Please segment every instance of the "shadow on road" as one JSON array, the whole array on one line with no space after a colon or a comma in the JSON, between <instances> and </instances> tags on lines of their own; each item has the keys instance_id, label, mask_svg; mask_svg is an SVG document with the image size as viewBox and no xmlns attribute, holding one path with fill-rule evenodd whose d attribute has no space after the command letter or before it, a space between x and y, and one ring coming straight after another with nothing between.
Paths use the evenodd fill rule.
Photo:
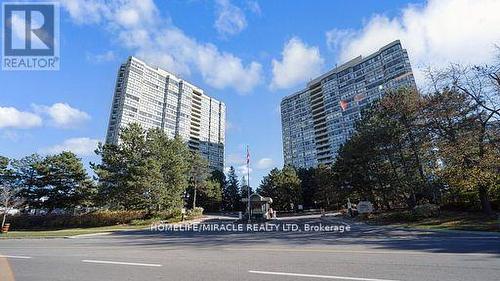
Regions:
<instances>
[{"instance_id":1,"label":"shadow on road","mask_svg":"<svg viewBox=\"0 0 500 281\"><path fill-rule=\"evenodd\" d=\"M334 225L349 224L352 231L342 233L324 232L298 232L282 231L260 232L232 232L210 231L201 232L187 231L168 231L162 232L145 230L137 231L117 232L108 239L117 239L125 245L132 245L153 248L161 246L177 248L188 247L206 248L219 247L245 247L252 246L261 248L266 246L307 247L322 247L327 246L331 249L335 246L351 246L360 245L376 250L389 250L418 251L433 253L484 253L500 255L500 236L485 236L480 234L440 232L389 227L371 226L361 223L351 223L333 218L319 218L309 219L289 219L272 223L281 224L296 224L300 226L305 223L312 224ZM215 218L202 222L206 224L232 223L235 221L228 218L223 219Z\"/></svg>"}]
</instances>

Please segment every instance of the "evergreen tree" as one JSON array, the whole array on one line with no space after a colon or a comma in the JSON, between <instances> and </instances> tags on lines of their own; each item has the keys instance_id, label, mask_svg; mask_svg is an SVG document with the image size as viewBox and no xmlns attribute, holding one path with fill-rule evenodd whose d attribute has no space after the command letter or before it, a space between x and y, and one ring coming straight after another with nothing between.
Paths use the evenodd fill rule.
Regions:
<instances>
[{"instance_id":1,"label":"evergreen tree","mask_svg":"<svg viewBox=\"0 0 500 281\"><path fill-rule=\"evenodd\" d=\"M14 172L9 167L11 161L8 157L0 156L0 186L9 185L10 185L13 180L13 176Z\"/></svg>"},{"instance_id":2,"label":"evergreen tree","mask_svg":"<svg viewBox=\"0 0 500 281\"><path fill-rule=\"evenodd\" d=\"M24 199L19 196L20 187L15 184L15 178L14 171L9 167L11 160L6 157L0 156L0 205L2 212L1 227L3 228L6 222L7 216L12 209L20 207L24 203Z\"/></svg>"},{"instance_id":3,"label":"evergreen tree","mask_svg":"<svg viewBox=\"0 0 500 281\"><path fill-rule=\"evenodd\" d=\"M96 152L102 159L100 164L93 164L92 166L99 179L99 198L102 204L110 208L127 209L147 209L151 207L149 204L151 200L148 200L147 193L153 189L153 184L150 180L150 167L147 166L152 164L146 149L146 134L139 124L133 123L128 126L121 129L120 136L120 143L117 145L109 144L99 145Z\"/></svg>"},{"instance_id":4,"label":"evergreen tree","mask_svg":"<svg viewBox=\"0 0 500 281\"><path fill-rule=\"evenodd\" d=\"M80 159L72 152L63 152L56 155L47 156L38 168L38 174L40 178L38 189L38 196L43 195L44 198L42 206L50 211L57 208L68 209L74 208L78 206L87 206L91 204L91 200L94 190L94 186L85 169Z\"/></svg>"},{"instance_id":5,"label":"evergreen tree","mask_svg":"<svg viewBox=\"0 0 500 281\"><path fill-rule=\"evenodd\" d=\"M243 198L248 198L248 193L250 193L250 195L254 192L252 188L248 184L247 178L246 176L242 176L241 180L240 189L240 197ZM247 191L251 190L250 191L250 192Z\"/></svg>"},{"instance_id":6,"label":"evergreen tree","mask_svg":"<svg viewBox=\"0 0 500 281\"><path fill-rule=\"evenodd\" d=\"M240 205L239 182L235 170L233 166L231 166L228 173L227 178L227 183L224 188L223 193L223 206L224 210L228 210L233 211L238 209Z\"/></svg>"},{"instance_id":7,"label":"evergreen tree","mask_svg":"<svg viewBox=\"0 0 500 281\"><path fill-rule=\"evenodd\" d=\"M312 195L312 197L316 203L315 205L322 208L327 209L334 209L338 208L341 203L340 195L338 191L338 187L335 183L334 174L331 167L323 165L319 165L316 169L313 170L313 175L314 186L317 187Z\"/></svg>"},{"instance_id":8,"label":"evergreen tree","mask_svg":"<svg viewBox=\"0 0 500 281\"><path fill-rule=\"evenodd\" d=\"M213 205L209 210L214 211L224 210L224 205L223 198L224 190L226 190L228 183L226 177L226 176L223 172L218 170L213 170L215 171L212 171L210 179L214 182L218 184L219 189L217 191L218 194L220 194L220 198L217 199L218 203L219 203L218 206Z\"/></svg>"},{"instance_id":9,"label":"evergreen tree","mask_svg":"<svg viewBox=\"0 0 500 281\"><path fill-rule=\"evenodd\" d=\"M188 185L188 175L190 167L190 160L185 156L190 154L189 150L181 138L177 137L173 139L169 139L165 133L159 129L152 129L147 131L146 148L148 152L150 170L149 175L153 184L151 196L152 201L151 204L157 211L179 208L183 207L183 194Z\"/></svg>"},{"instance_id":10,"label":"evergreen tree","mask_svg":"<svg viewBox=\"0 0 500 281\"><path fill-rule=\"evenodd\" d=\"M219 211L221 207L222 197L222 192L219 181L210 178L205 181L203 185L203 189L200 190L198 198L198 205L202 207L205 211Z\"/></svg>"},{"instance_id":11,"label":"evergreen tree","mask_svg":"<svg viewBox=\"0 0 500 281\"><path fill-rule=\"evenodd\" d=\"M192 207L196 209L196 201L198 196L198 192L207 189L207 187L213 188L213 185L208 185L207 181L210 175L208 166L208 162L200 153L196 152L191 152L190 164L191 168L190 173L190 186L193 192L192 200Z\"/></svg>"},{"instance_id":12,"label":"evergreen tree","mask_svg":"<svg viewBox=\"0 0 500 281\"><path fill-rule=\"evenodd\" d=\"M27 201L25 202L28 208L43 208L43 189L39 188L43 186L41 176L39 173L43 165L43 158L37 154L31 154L33 155L26 156L18 160L12 160L12 165L16 179L16 184L20 189L20 196L24 198Z\"/></svg>"},{"instance_id":13,"label":"evergreen tree","mask_svg":"<svg viewBox=\"0 0 500 281\"><path fill-rule=\"evenodd\" d=\"M190 168L189 150L180 138L170 139L159 129L152 129L145 131L137 124L131 124L121 130L119 145L105 144L100 144L96 152L102 159L100 164L91 164L98 177L99 181L99 197L101 204L111 208L124 209L146 209L150 211L158 210L166 210L182 207L182 195L188 186L188 180Z\"/></svg>"},{"instance_id":14,"label":"evergreen tree","mask_svg":"<svg viewBox=\"0 0 500 281\"><path fill-rule=\"evenodd\" d=\"M301 186L301 182L294 168L286 166L281 170L276 168L272 169L268 175L264 177L257 192L263 196L271 197L273 201L273 208L283 211L284 210L295 210L302 201Z\"/></svg>"},{"instance_id":15,"label":"evergreen tree","mask_svg":"<svg viewBox=\"0 0 500 281\"><path fill-rule=\"evenodd\" d=\"M318 194L318 189L319 187L315 178L315 168L310 168L306 169L302 168L297 170L297 174L301 181L301 189L304 209L318 208L317 201L314 195Z\"/></svg>"}]
</instances>

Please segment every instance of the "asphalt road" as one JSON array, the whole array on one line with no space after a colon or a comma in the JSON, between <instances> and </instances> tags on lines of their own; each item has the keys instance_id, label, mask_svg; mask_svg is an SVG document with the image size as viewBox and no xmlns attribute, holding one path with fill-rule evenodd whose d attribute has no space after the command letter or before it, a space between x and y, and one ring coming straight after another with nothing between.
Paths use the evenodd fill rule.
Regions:
<instances>
[{"instance_id":1,"label":"asphalt road","mask_svg":"<svg viewBox=\"0 0 500 281\"><path fill-rule=\"evenodd\" d=\"M45 280L49 281L66 280L261 280L358 280L362 281L409 280L500 280L500 235L484 235L477 233L457 233L420 231L383 227L375 227L357 223L353 224L333 218L306 217L283 219L265 229L247 229L245 224L242 230L224 231L220 229L182 231L178 229L165 231L128 231L105 235L81 237L70 239L26 239L0 240L0 280ZM332 226L330 231L304 231L306 224L317 225ZM211 226L232 225L231 221L212 217L206 224ZM334 225L350 225L350 231L334 232ZM291 231L295 224L301 231Z\"/></svg>"}]
</instances>

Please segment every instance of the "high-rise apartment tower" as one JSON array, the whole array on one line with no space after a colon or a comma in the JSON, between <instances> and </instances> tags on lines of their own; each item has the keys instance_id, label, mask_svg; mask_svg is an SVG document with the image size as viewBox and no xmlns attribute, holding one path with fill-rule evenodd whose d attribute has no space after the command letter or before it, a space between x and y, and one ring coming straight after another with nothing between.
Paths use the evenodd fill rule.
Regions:
<instances>
[{"instance_id":1,"label":"high-rise apartment tower","mask_svg":"<svg viewBox=\"0 0 500 281\"><path fill-rule=\"evenodd\" d=\"M120 128L134 122L140 124L144 129L155 128L161 128L169 137L180 136L185 140L191 150L199 151L209 162L210 168L222 171L224 166L225 120L226 105L204 94L203 90L185 81L173 74L160 68L151 66L134 57L129 57L127 61L121 65L118 72L106 139L106 143L118 143Z\"/></svg>"},{"instance_id":2,"label":"high-rise apartment tower","mask_svg":"<svg viewBox=\"0 0 500 281\"><path fill-rule=\"evenodd\" d=\"M357 57L310 81L306 88L284 98L281 103L282 137L283 141L284 163L299 168L315 167L321 164L330 164L334 162L339 148L353 133L355 121L360 118L362 109L371 103L381 98L386 91L403 87L416 87L407 52L398 40L383 47L378 51L366 57Z\"/></svg>"}]
</instances>

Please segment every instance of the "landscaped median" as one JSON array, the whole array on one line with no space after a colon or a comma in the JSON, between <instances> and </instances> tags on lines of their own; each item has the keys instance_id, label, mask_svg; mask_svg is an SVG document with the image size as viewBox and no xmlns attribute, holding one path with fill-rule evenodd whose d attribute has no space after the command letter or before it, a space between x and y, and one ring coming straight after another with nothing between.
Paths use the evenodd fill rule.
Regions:
<instances>
[{"instance_id":1,"label":"landscaped median","mask_svg":"<svg viewBox=\"0 0 500 281\"><path fill-rule=\"evenodd\" d=\"M149 229L150 225L156 222L161 221L169 223L176 223L182 221L182 214L180 212L165 212L151 213L139 211L100 211L91 213L79 215L59 215L37 216L17 216L11 217L11 231L0 234L0 239L11 238L64 238L79 235L83 235L142 229ZM189 210L183 218L187 221L197 219L201 217L203 211L200 207L195 210Z\"/></svg>"}]
</instances>

